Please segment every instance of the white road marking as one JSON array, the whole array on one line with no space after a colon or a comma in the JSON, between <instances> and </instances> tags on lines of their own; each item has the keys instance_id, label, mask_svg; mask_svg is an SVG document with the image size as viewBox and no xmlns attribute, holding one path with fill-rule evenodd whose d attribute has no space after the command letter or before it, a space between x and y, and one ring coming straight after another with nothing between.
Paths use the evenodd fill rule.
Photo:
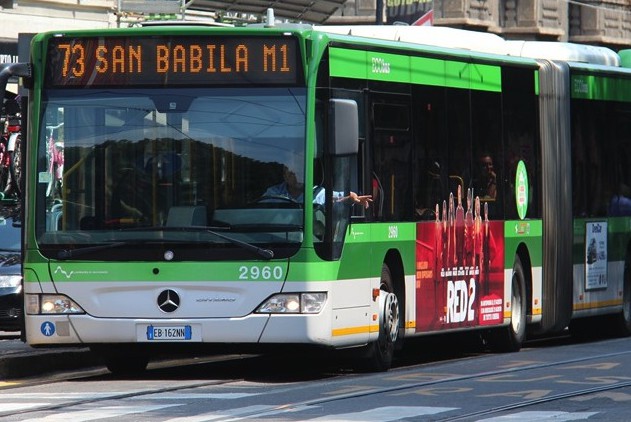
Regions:
<instances>
[{"instance_id":1,"label":"white road marking","mask_svg":"<svg viewBox=\"0 0 631 422\"><path fill-rule=\"evenodd\" d=\"M478 420L478 422L505 422L509 421L530 422L543 422L547 421L562 422L568 421L585 420L599 412L574 412L552 411L528 411L526 412L521 412L508 415Z\"/></svg>"},{"instance_id":2,"label":"white road marking","mask_svg":"<svg viewBox=\"0 0 631 422\"><path fill-rule=\"evenodd\" d=\"M396 421L405 418L422 416L423 415L431 415L459 409L457 408L417 406L389 406L376 408L359 412L329 415L307 420L312 421L349 422L383 422Z\"/></svg>"},{"instance_id":3,"label":"white road marking","mask_svg":"<svg viewBox=\"0 0 631 422\"><path fill-rule=\"evenodd\" d=\"M136 413L143 413L162 409L175 406L180 406L177 404L159 405L137 406L112 406L93 408L95 409L73 411L58 413L26 420L21 422L81 422L102 419L119 417Z\"/></svg>"}]
</instances>

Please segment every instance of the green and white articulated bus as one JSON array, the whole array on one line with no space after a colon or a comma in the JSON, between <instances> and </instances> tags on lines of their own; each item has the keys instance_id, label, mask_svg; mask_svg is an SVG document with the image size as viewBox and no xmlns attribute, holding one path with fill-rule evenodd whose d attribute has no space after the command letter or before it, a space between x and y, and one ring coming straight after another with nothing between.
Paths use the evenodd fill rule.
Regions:
<instances>
[{"instance_id":1,"label":"green and white articulated bus","mask_svg":"<svg viewBox=\"0 0 631 422\"><path fill-rule=\"evenodd\" d=\"M112 372L144 370L153 353L169 345L184 351L199 345L272 346L288 349L297 345L350 350L367 369L387 371L406 338L439 333L477 331L494 351L518 351L529 333L611 331L620 336L631 332L631 208L627 205L631 175L631 71L623 66L625 56L604 48L558 43L505 41L496 36L444 28L284 25L237 27L188 26L184 24L120 29L59 31L37 34L32 40L30 62L3 66L0 76L3 87L10 76L20 76L29 91L26 157L24 271L25 339L32 346L82 345L101 353ZM360 199L371 196L367 209Z\"/></svg>"}]
</instances>

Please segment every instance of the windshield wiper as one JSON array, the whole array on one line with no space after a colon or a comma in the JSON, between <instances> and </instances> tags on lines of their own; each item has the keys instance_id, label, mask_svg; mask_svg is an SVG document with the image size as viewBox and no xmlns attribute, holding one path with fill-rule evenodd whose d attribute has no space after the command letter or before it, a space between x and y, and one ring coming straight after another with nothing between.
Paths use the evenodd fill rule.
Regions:
<instances>
[{"instance_id":1,"label":"windshield wiper","mask_svg":"<svg viewBox=\"0 0 631 422\"><path fill-rule=\"evenodd\" d=\"M270 249L262 248L252 244L236 239L226 236L211 230L207 230L205 231L226 240L234 244L254 253L263 258L268 260L274 258L274 251Z\"/></svg>"},{"instance_id":2,"label":"windshield wiper","mask_svg":"<svg viewBox=\"0 0 631 422\"><path fill-rule=\"evenodd\" d=\"M271 259L274 257L274 253L271 249L262 248L244 241L239 240L225 235L218 232L218 230L226 231L232 228L229 226L166 226L167 227L160 226L158 227L142 227L125 229L125 231L157 231L170 232L198 232L202 231L211 234L227 241L244 249L252 252L265 259Z\"/></svg>"},{"instance_id":3,"label":"windshield wiper","mask_svg":"<svg viewBox=\"0 0 631 422\"><path fill-rule=\"evenodd\" d=\"M242 241L220 233L216 231L218 229L214 227L204 226L194 226L188 227L168 227L162 228L170 230L197 231L202 230L243 248L244 249L252 252L265 259L272 259L274 256L274 252L270 249L262 248L244 241ZM223 227L219 229L228 229Z\"/></svg>"},{"instance_id":4,"label":"windshield wiper","mask_svg":"<svg viewBox=\"0 0 631 422\"><path fill-rule=\"evenodd\" d=\"M129 229L125 231L148 231L195 232L204 231L227 241L268 260L274 258L274 252L269 249L263 248L222 234L217 232L215 227L201 226L187 226L185 227L142 227L134 229ZM168 240L162 239L151 239L149 240L131 240L118 242L95 246L90 246L77 249L65 249L58 252L57 258L61 260L67 259L78 256L131 244L139 244L151 242L153 243L168 242ZM172 241L180 243L183 241Z\"/></svg>"},{"instance_id":5,"label":"windshield wiper","mask_svg":"<svg viewBox=\"0 0 631 422\"><path fill-rule=\"evenodd\" d=\"M57 259L64 260L83 255L101 251L114 248L132 243L144 243L136 241L136 242L125 241L123 242L118 242L95 246L84 247L77 249L68 249L60 250L57 255Z\"/></svg>"},{"instance_id":6,"label":"windshield wiper","mask_svg":"<svg viewBox=\"0 0 631 422\"><path fill-rule=\"evenodd\" d=\"M63 260L75 257L115 248L123 246L134 245L138 245L150 243L180 243L182 242L162 239L129 239L129 240L113 242L112 240L109 240L110 243L100 245L92 246L80 247L76 249L68 249L60 250L57 255L57 259Z\"/></svg>"}]
</instances>

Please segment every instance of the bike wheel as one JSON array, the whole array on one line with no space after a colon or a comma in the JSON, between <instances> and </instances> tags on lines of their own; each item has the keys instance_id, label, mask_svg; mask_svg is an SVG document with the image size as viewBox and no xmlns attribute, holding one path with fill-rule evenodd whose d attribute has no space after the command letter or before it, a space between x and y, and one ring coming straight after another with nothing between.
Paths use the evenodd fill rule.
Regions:
<instances>
[{"instance_id":1,"label":"bike wheel","mask_svg":"<svg viewBox=\"0 0 631 422\"><path fill-rule=\"evenodd\" d=\"M22 186L22 173L21 150L21 137L22 136L18 135L15 145L14 150L10 154L10 166L11 186L7 187L10 189L12 187L18 196L21 194Z\"/></svg>"},{"instance_id":2,"label":"bike wheel","mask_svg":"<svg viewBox=\"0 0 631 422\"><path fill-rule=\"evenodd\" d=\"M10 188L9 181L10 183L9 168L5 163L4 154L7 152L0 151L0 193L4 198L9 192Z\"/></svg>"},{"instance_id":3,"label":"bike wheel","mask_svg":"<svg viewBox=\"0 0 631 422\"><path fill-rule=\"evenodd\" d=\"M5 166L1 165L0 168L0 193L3 197L7 196L10 192L9 178L9 174L8 170Z\"/></svg>"}]
</instances>

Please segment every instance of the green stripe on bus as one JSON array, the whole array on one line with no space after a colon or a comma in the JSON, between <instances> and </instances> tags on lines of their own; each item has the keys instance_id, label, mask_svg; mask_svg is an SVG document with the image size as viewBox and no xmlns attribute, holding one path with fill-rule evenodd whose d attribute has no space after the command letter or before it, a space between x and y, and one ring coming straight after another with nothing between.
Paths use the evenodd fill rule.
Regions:
<instances>
[{"instance_id":1,"label":"green stripe on bus","mask_svg":"<svg viewBox=\"0 0 631 422\"><path fill-rule=\"evenodd\" d=\"M498 92L502 92L501 75L501 68L497 66L473 63L469 65L470 71L471 89Z\"/></svg>"},{"instance_id":2,"label":"green stripe on bus","mask_svg":"<svg viewBox=\"0 0 631 422\"><path fill-rule=\"evenodd\" d=\"M366 76L366 51L331 48L329 53L330 65L330 76L346 77L350 77L358 79L364 79Z\"/></svg>"},{"instance_id":3,"label":"green stripe on bus","mask_svg":"<svg viewBox=\"0 0 631 422\"><path fill-rule=\"evenodd\" d=\"M512 220L504 222L505 248L505 268L512 268L516 254L520 245L524 245L526 248L531 267L541 267L543 262L542 247L543 222L540 220Z\"/></svg>"},{"instance_id":4,"label":"green stripe on bus","mask_svg":"<svg viewBox=\"0 0 631 422\"><path fill-rule=\"evenodd\" d=\"M508 221L505 221L504 228L505 238L519 238L538 237L542 237L543 231L542 224L542 220L512 220Z\"/></svg>"},{"instance_id":5,"label":"green stripe on bus","mask_svg":"<svg viewBox=\"0 0 631 422\"><path fill-rule=\"evenodd\" d=\"M335 77L342 77L427 85L479 90L484 91L501 92L501 67L490 65L428 58L424 57L412 57L386 53L331 47L330 52L330 76Z\"/></svg>"},{"instance_id":6,"label":"green stripe on bus","mask_svg":"<svg viewBox=\"0 0 631 422\"><path fill-rule=\"evenodd\" d=\"M631 102L631 79L626 79L603 76L576 74L571 76L571 97L576 99L603 100L627 102Z\"/></svg>"},{"instance_id":7,"label":"green stripe on bus","mask_svg":"<svg viewBox=\"0 0 631 422\"><path fill-rule=\"evenodd\" d=\"M411 82L415 84L420 84L434 86L447 86L444 60L421 57L412 57L411 60L412 69L411 76Z\"/></svg>"},{"instance_id":8,"label":"green stripe on bus","mask_svg":"<svg viewBox=\"0 0 631 422\"><path fill-rule=\"evenodd\" d=\"M607 224L607 244L606 246L608 262L623 261L626 259L628 246L631 241L631 219L628 217L601 217L603 218L575 219L573 223L573 233L574 237L573 248L573 263L584 264L586 251L586 225L591 222L600 222Z\"/></svg>"},{"instance_id":9,"label":"green stripe on bus","mask_svg":"<svg viewBox=\"0 0 631 422\"><path fill-rule=\"evenodd\" d=\"M348 233L345 238L345 243L360 243L365 242L369 243L377 241L390 242L415 242L417 234L417 223L413 222L394 222L390 223L379 223L357 224L350 224Z\"/></svg>"}]
</instances>

